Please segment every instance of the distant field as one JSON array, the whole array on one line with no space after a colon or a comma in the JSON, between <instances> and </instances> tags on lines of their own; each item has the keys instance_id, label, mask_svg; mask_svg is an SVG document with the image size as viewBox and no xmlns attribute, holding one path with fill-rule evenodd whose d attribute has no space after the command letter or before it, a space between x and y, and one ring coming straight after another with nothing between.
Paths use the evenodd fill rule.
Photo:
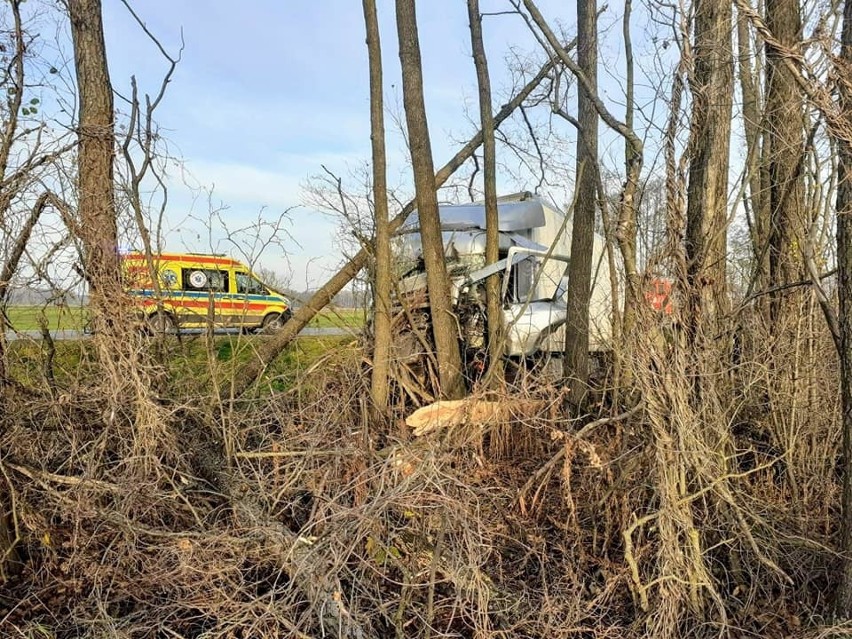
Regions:
<instances>
[{"instance_id":1,"label":"distant field","mask_svg":"<svg viewBox=\"0 0 852 639\"><path fill-rule=\"evenodd\" d=\"M46 307L38 306L8 306L6 313L8 321L15 330L22 331L40 330L40 318L45 318L49 330L82 330L85 324L86 309L80 306L70 307L60 307L51 305Z\"/></svg>"},{"instance_id":2,"label":"distant field","mask_svg":"<svg viewBox=\"0 0 852 639\"><path fill-rule=\"evenodd\" d=\"M40 318L45 317L49 330L82 330L85 324L86 308L80 306L64 308L50 305L46 307L36 306L9 306L6 311L9 322L14 329L20 331L32 331L40 329ZM365 313L364 309L331 309L327 308L312 320L309 326L319 328L337 327L346 328L358 328L364 325Z\"/></svg>"}]
</instances>

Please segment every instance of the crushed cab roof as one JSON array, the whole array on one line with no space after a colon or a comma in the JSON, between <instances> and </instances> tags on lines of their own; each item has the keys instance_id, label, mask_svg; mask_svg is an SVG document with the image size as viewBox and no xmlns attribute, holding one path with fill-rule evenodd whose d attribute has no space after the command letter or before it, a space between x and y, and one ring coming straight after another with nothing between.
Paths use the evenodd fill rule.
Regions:
<instances>
[{"instance_id":1,"label":"crushed cab roof","mask_svg":"<svg viewBox=\"0 0 852 639\"><path fill-rule=\"evenodd\" d=\"M505 232L511 232L544 226L546 221L544 211L545 204L537 198L532 198L521 201L510 201L498 202L498 230ZM476 228L484 229L486 225L485 218L485 206L481 202L461 205L439 205L439 211L442 229L446 231ZM408 217L400 232L411 232L419 229L419 222L416 210Z\"/></svg>"}]
</instances>

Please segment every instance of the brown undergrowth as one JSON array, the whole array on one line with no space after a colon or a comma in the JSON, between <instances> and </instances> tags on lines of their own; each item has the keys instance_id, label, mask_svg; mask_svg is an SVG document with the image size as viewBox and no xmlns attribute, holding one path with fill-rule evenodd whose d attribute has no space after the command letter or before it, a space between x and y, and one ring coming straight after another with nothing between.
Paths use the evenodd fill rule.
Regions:
<instances>
[{"instance_id":1,"label":"brown undergrowth","mask_svg":"<svg viewBox=\"0 0 852 639\"><path fill-rule=\"evenodd\" d=\"M158 364L153 344L141 342L138 365L147 371L122 379L99 380L94 369L49 391L34 383L7 388L0 435L2 495L15 545L6 558L0 606L0 635L30 637L664 637L831 636L825 617L830 606L838 515L836 370L830 342L809 308L786 342L773 339L756 320L718 352L715 365L698 364L675 324L646 324L625 357L633 387L603 393L591 412L581 418L568 416L563 390L520 374L498 401L538 408L516 411L502 423L464 423L417 438L404 425L405 410L377 423L369 407L368 361L357 344L335 348L307 367L289 387L238 400L211 394L192 398L170 391L172 363ZM204 363L214 380L216 358Z\"/></svg>"}]
</instances>

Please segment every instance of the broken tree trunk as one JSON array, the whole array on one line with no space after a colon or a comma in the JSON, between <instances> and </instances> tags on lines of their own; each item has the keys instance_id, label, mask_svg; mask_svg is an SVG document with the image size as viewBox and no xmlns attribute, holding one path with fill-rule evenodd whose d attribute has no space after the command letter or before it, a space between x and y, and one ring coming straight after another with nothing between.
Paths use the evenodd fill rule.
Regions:
<instances>
[{"instance_id":1,"label":"broken tree trunk","mask_svg":"<svg viewBox=\"0 0 852 639\"><path fill-rule=\"evenodd\" d=\"M368 262L370 251L366 248L362 248L296 312L293 316L272 339L258 348L257 356L243 365L221 390L223 395L237 397L243 394L275 359L293 340L317 313L321 311L342 288L347 285ZM555 66L556 60L550 59L539 71L494 117L495 129L504 122L524 101ZM482 143L483 136L480 130L458 151L454 157L435 174L436 187L440 187L465 162ZM413 212L416 205L413 201L407 204L398 215L390 221L389 230L391 234L397 230ZM573 40L563 48L570 51L575 45L577 40Z\"/></svg>"},{"instance_id":2,"label":"broken tree trunk","mask_svg":"<svg viewBox=\"0 0 852 639\"><path fill-rule=\"evenodd\" d=\"M522 418L529 418L545 410L549 404L547 400L503 401L497 400L493 401L471 398L458 400L441 400L418 409L406 418L406 425L411 428L414 436L419 437L441 430L464 424L475 425L483 428L497 423Z\"/></svg>"}]
</instances>

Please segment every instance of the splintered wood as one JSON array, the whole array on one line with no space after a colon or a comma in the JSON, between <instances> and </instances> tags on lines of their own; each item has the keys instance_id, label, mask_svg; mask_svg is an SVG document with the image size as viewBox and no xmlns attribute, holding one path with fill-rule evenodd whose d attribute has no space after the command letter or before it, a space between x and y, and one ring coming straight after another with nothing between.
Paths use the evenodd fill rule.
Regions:
<instances>
[{"instance_id":1,"label":"splintered wood","mask_svg":"<svg viewBox=\"0 0 852 639\"><path fill-rule=\"evenodd\" d=\"M417 410L406 418L406 423L412 430L414 435L420 437L436 431L463 424L476 425L482 427L500 422L508 421L518 417L534 415L546 406L546 402L536 401L518 401L514 402L478 400L469 398L460 400L446 400L438 401Z\"/></svg>"}]
</instances>

